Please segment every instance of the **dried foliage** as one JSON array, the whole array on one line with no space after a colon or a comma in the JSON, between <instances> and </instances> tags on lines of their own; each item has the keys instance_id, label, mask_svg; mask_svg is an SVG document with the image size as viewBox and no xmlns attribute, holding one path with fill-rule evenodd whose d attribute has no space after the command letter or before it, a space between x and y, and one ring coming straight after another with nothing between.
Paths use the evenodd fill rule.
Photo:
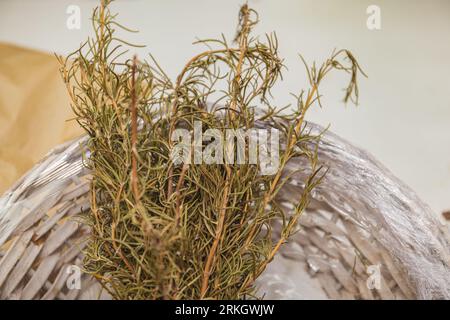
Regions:
<instances>
[{"instance_id":1,"label":"dried foliage","mask_svg":"<svg viewBox=\"0 0 450 320\"><path fill-rule=\"evenodd\" d=\"M92 228L92 235L85 253L84 269L99 279L105 288L117 299L241 299L255 296L254 280L261 274L282 245L296 229L297 221L308 202L308 194L319 183L325 171L319 167L316 151L308 149L306 141L321 139L305 131L305 113L319 99L318 86L332 69L343 70L352 76L344 99L357 99L356 76L360 68L349 51L337 51L319 68L307 67L311 87L297 97L295 112L283 115L273 104L269 91L280 78L283 64L278 55L276 34L267 35L263 41L251 36L251 30L258 21L257 13L246 5L240 9L238 32L231 46L225 39L199 41L208 48L190 60L173 83L152 57L149 63L136 58L120 62L129 44L114 37L115 28L123 28L107 8L110 1L105 1L93 13L94 38L89 40L77 51L65 58L59 57L62 72L78 122L90 136L86 160L93 173L92 188L92 210L85 215ZM201 121L204 129L253 128L256 122L265 122L279 129L284 145L280 153L280 167L274 175L261 175L254 164L193 164L175 165L169 160L173 144L170 138L176 127L192 130L194 121ZM275 201L277 193L290 178L282 175L283 168L292 157L305 157L309 159L312 174L304 183L304 193L298 195L298 203L292 212L285 212ZM274 237L271 225L274 219L281 219L283 223L281 238ZM260 111L254 112L256 105Z\"/></svg>"}]
</instances>

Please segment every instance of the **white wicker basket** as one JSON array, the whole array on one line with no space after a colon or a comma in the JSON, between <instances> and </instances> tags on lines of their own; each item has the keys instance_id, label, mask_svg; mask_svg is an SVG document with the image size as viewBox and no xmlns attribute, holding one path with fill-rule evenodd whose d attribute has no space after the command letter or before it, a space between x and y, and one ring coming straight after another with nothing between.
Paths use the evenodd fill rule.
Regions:
<instances>
[{"instance_id":1,"label":"white wicker basket","mask_svg":"<svg viewBox=\"0 0 450 320\"><path fill-rule=\"evenodd\" d=\"M267 298L285 298L380 299L450 298L450 264L448 228L440 223L436 216L412 191L369 155L333 134L326 132L319 146L319 159L330 168L325 180L312 194L313 199L307 213L300 220L301 229L284 248L258 281L261 293L265 293ZM82 273L80 288L70 285L76 270L72 266L81 264L83 247L89 235L89 229L73 218L83 210L89 210L90 200L89 172L83 167L80 146L86 142L86 137L55 148L0 198L0 297L4 299L89 299L108 298L97 281ZM294 182L284 187L278 200L288 209L303 186ZM301 159L294 159L286 169L286 173L303 165ZM309 124L311 130L320 131L318 126ZM298 181L302 181L302 173L298 173Z\"/></svg>"}]
</instances>

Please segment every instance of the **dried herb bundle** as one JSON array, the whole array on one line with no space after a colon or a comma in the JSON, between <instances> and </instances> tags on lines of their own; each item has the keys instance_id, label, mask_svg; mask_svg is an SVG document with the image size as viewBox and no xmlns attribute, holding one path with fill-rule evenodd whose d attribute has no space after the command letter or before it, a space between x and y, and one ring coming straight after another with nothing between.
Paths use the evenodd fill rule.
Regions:
<instances>
[{"instance_id":1,"label":"dried herb bundle","mask_svg":"<svg viewBox=\"0 0 450 320\"><path fill-rule=\"evenodd\" d=\"M62 74L72 101L72 106L78 121L89 135L87 164L92 170L92 209L86 215L92 230L84 261L85 270L94 275L116 299L238 299L255 296L254 281L263 271L282 245L296 229L298 218L307 205L309 192L319 183L325 172L318 164L316 151L307 147L307 142L321 139L305 131L305 113L319 98L319 85L332 69L343 70L352 76L344 99L358 99L356 79L359 68L351 53L345 50L336 52L319 68L306 66L311 87L298 96L295 111L290 115L282 114L273 104L270 93L272 86L280 79L283 64L277 52L276 34L267 35L263 42L251 36L251 30L258 21L257 13L246 5L240 9L238 30L234 43L230 44L224 39L199 41L208 49L189 60L173 83L152 57L149 62L136 59L119 62L129 44L114 37L115 28L123 28L109 11L109 1L104 1L93 13L94 38L89 40L77 51L65 58L60 57ZM197 120L201 123L203 131L212 128L224 133L226 129L253 128L256 122L268 123L279 130L284 145L279 154L280 163L274 175L261 175L257 165L228 163L176 164L170 160L175 143L170 139L175 130L181 128L192 131ZM304 182L304 193L298 195L298 203L292 212L285 212L275 200L280 188L291 178L282 176L283 168L292 157L307 157L310 161L312 175ZM280 239L274 236L272 226L274 219L281 219L283 227ZM230 151L230 144L225 144L225 152Z\"/></svg>"}]
</instances>

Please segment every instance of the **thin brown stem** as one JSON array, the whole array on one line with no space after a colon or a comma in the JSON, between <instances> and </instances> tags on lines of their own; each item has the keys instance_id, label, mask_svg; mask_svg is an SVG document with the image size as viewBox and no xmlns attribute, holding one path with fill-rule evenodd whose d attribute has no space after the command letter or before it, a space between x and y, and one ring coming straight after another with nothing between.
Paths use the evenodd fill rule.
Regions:
<instances>
[{"instance_id":1,"label":"thin brown stem","mask_svg":"<svg viewBox=\"0 0 450 320\"><path fill-rule=\"evenodd\" d=\"M317 89L317 85L314 85L312 89L308 95L307 99L304 105L305 107L298 119L296 121L296 125L294 131L295 136L291 136L287 145L287 147L284 153L286 157L291 153L294 147L297 140L296 136L297 137L300 133L304 118L305 113L309 108L312 102L314 101L313 98L316 93ZM261 208L260 210L264 210L272 199L275 190L281 178L282 170L278 170L275 176L271 182L268 192L264 196ZM252 228L248 237L245 246L242 248L247 249L249 244L251 243L255 235L256 229L256 223ZM279 244L274 248L276 253L279 248Z\"/></svg>"},{"instance_id":2,"label":"thin brown stem","mask_svg":"<svg viewBox=\"0 0 450 320\"><path fill-rule=\"evenodd\" d=\"M217 249L223 234L224 224L229 195L231 191L231 179L232 171L229 165L225 165L226 175L223 200L222 201L218 222L216 228L216 232L214 240L209 252L203 273L203 276L200 297L204 298L207 292L211 271L214 267L215 258ZM243 13L243 24L240 37L239 38L240 54L238 63L236 67L236 74L233 80L233 86L234 90L232 100L230 106L231 111L230 116L231 121L233 120L236 109L237 101L237 97L239 93L242 68L245 56L247 52L248 35L250 30L249 21L249 13L248 6L244 5L241 9Z\"/></svg>"},{"instance_id":3,"label":"thin brown stem","mask_svg":"<svg viewBox=\"0 0 450 320\"><path fill-rule=\"evenodd\" d=\"M120 257L127 267L131 273L131 274L135 275L135 273L134 269L132 265L124 255L120 247L117 246L115 238L116 228L116 224L114 221L111 225L111 238L113 247L115 251Z\"/></svg>"},{"instance_id":4,"label":"thin brown stem","mask_svg":"<svg viewBox=\"0 0 450 320\"><path fill-rule=\"evenodd\" d=\"M175 218L175 225L178 226L181 215L181 201L182 201L181 197L181 193L180 191L183 184L185 175L188 168L188 164L183 164L182 171L181 171L179 180L177 184L176 191L176 196L177 194L175 213L176 213Z\"/></svg>"},{"instance_id":5,"label":"thin brown stem","mask_svg":"<svg viewBox=\"0 0 450 320\"><path fill-rule=\"evenodd\" d=\"M237 109L237 97L239 90L241 78L242 68L245 56L247 52L248 36L250 30L249 21L249 17L250 13L247 5L246 4L240 9L243 14L243 18L241 34L239 38L239 44L240 50L239 60L236 69L236 75L233 81L233 89L235 90L232 101L230 107L231 111L230 117L232 121L235 117L235 113Z\"/></svg>"},{"instance_id":6,"label":"thin brown stem","mask_svg":"<svg viewBox=\"0 0 450 320\"><path fill-rule=\"evenodd\" d=\"M135 201L138 203L140 199L140 195L138 185L137 162L137 150L136 146L137 142L137 101L136 86L135 82L136 72L137 58L135 55L133 58L132 70L131 87L131 143L132 147L131 160L132 169L131 173L131 177L132 191L134 195Z\"/></svg>"},{"instance_id":7,"label":"thin brown stem","mask_svg":"<svg viewBox=\"0 0 450 320\"><path fill-rule=\"evenodd\" d=\"M222 234L226 212L226 209L228 201L228 197L231 187L230 182L231 174L231 170L228 166L226 167L227 173L224 189L224 194L222 200L221 208L219 213L219 217L216 229L216 232L214 240L209 252L203 273L202 283L200 296L203 300L208 289L209 279L215 258L215 256Z\"/></svg>"}]
</instances>

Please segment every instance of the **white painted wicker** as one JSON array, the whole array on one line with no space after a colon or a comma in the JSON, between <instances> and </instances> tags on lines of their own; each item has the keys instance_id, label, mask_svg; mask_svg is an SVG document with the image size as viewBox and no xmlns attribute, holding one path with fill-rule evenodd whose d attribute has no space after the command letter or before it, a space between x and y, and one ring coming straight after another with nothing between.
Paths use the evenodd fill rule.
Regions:
<instances>
[{"instance_id":1,"label":"white painted wicker","mask_svg":"<svg viewBox=\"0 0 450 320\"><path fill-rule=\"evenodd\" d=\"M368 154L327 131L319 144L319 160L330 168L325 180L312 194L312 201L307 213L300 220L300 229L258 281L261 293L265 293L268 298L284 298L381 299L450 298L450 262L448 229L413 192ZM71 266L81 264L83 247L90 231L75 218L82 210L89 210L89 171L83 167L80 146L86 143L86 137L55 148L0 198L0 297L4 299L89 299L108 298L97 281L85 274L81 274L81 285L79 289L70 286L75 269ZM288 209L303 187L295 181L283 188L278 201ZM286 173L303 165L302 159L294 159L286 169ZM311 130L320 131L318 126L309 124ZM302 173L297 173L297 181L303 181ZM377 270L381 272L377 286Z\"/></svg>"}]
</instances>

